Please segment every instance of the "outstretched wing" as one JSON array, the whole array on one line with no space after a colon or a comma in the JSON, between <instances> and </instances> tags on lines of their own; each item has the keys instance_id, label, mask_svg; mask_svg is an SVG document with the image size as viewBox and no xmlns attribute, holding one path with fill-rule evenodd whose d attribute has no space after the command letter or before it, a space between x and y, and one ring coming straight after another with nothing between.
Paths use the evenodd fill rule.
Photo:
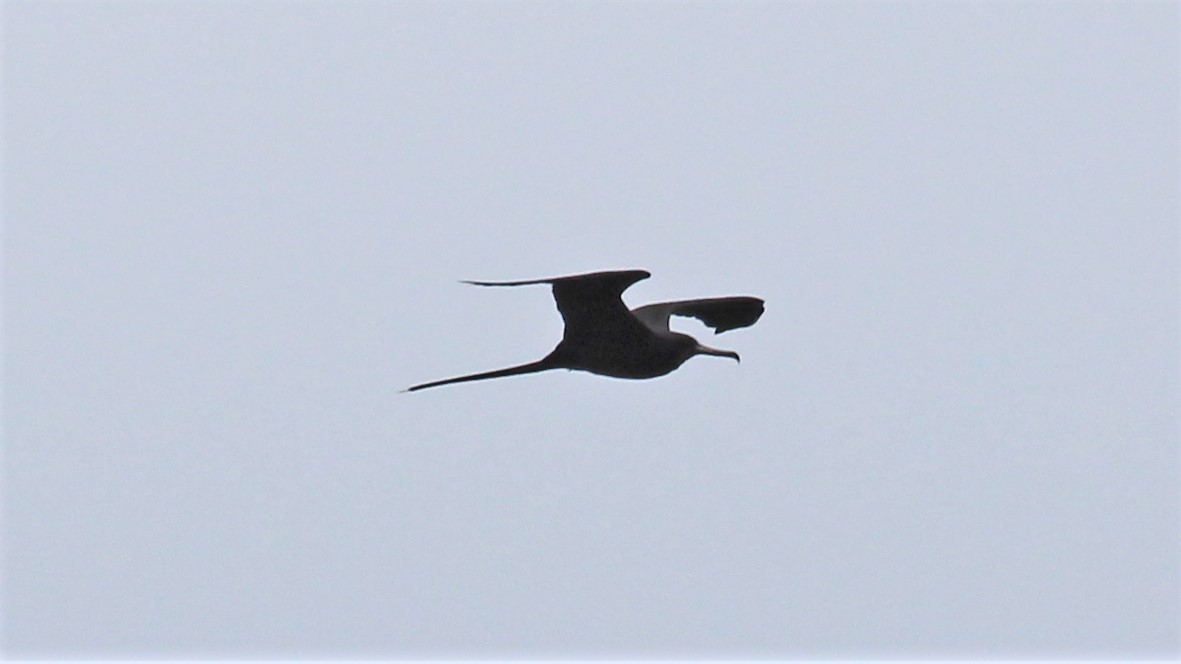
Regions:
<instances>
[{"instance_id":1,"label":"outstretched wing","mask_svg":"<svg viewBox=\"0 0 1181 664\"><path fill-rule=\"evenodd\" d=\"M649 272L642 270L626 270L601 272L545 279L505 282L490 282L466 281L466 283L482 286L513 286L539 284L551 284L555 301L565 325L564 340L572 341L585 338L609 335L617 337L643 335L647 332L630 313L621 299L622 292L635 283L651 276Z\"/></svg>"},{"instance_id":2,"label":"outstretched wing","mask_svg":"<svg viewBox=\"0 0 1181 664\"><path fill-rule=\"evenodd\" d=\"M668 302L646 305L630 312L651 329L657 332L669 332L669 318L674 315L696 318L715 330L715 334L738 328L753 325L764 312L764 301L758 298L746 296L713 298Z\"/></svg>"}]
</instances>

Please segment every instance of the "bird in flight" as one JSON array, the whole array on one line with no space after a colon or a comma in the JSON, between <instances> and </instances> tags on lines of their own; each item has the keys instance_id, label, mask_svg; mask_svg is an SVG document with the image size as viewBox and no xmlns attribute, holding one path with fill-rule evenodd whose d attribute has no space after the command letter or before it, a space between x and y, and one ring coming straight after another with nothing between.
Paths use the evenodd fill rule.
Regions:
<instances>
[{"instance_id":1,"label":"bird in flight","mask_svg":"<svg viewBox=\"0 0 1181 664\"><path fill-rule=\"evenodd\" d=\"M746 296L698 299L651 304L629 311L621 299L622 292L635 283L652 275L643 270L601 272L545 279L504 282L464 281L477 286L511 286L549 284L565 326L562 340L553 351L540 360L522 365L415 385L406 392L449 384L518 375L554 369L579 370L617 378L644 379L668 374L694 355L710 355L740 359L736 352L716 349L700 344L693 337L669 330L669 318L674 315L697 318L718 333L755 324L764 311L764 301L758 298Z\"/></svg>"}]
</instances>

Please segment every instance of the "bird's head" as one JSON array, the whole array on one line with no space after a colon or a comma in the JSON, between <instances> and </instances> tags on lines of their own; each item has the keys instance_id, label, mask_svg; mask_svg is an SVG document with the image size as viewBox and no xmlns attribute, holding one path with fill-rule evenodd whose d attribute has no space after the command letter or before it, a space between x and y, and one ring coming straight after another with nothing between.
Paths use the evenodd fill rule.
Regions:
<instances>
[{"instance_id":1,"label":"bird's head","mask_svg":"<svg viewBox=\"0 0 1181 664\"><path fill-rule=\"evenodd\" d=\"M736 361L740 361L739 356L736 352L712 348L702 344L692 337L681 333L672 333L664 337L674 342L668 346L673 355L668 359L672 362L670 370L679 366L690 358L697 355L709 355L732 358Z\"/></svg>"}]
</instances>

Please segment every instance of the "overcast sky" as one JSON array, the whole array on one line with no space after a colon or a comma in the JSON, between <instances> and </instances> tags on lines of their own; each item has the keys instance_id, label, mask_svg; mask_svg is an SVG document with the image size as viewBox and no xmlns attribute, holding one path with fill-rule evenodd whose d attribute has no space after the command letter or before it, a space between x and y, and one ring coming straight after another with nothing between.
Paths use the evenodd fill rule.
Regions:
<instances>
[{"instance_id":1,"label":"overcast sky","mask_svg":"<svg viewBox=\"0 0 1181 664\"><path fill-rule=\"evenodd\" d=\"M745 3L13 2L3 3L3 647L7 657L1102 657L1169 657L1179 652L1179 273L1178 3ZM400 394L411 384L537 360L560 340L562 324L546 286L482 290L456 281L536 278L627 267L654 273L625 293L627 304L719 295L756 295L768 303L758 325L717 336L689 319L677 327L743 359L700 357L659 380L625 381L563 371Z\"/></svg>"}]
</instances>

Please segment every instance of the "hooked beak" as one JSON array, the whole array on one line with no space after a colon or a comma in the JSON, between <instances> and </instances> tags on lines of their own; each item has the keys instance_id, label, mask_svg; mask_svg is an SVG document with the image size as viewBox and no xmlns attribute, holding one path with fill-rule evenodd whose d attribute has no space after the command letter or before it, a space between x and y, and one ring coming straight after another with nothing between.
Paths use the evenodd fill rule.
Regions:
<instances>
[{"instance_id":1,"label":"hooked beak","mask_svg":"<svg viewBox=\"0 0 1181 664\"><path fill-rule=\"evenodd\" d=\"M729 357L740 363L740 358L737 352L711 348L698 343L696 349L696 354L710 355L722 357Z\"/></svg>"}]
</instances>

